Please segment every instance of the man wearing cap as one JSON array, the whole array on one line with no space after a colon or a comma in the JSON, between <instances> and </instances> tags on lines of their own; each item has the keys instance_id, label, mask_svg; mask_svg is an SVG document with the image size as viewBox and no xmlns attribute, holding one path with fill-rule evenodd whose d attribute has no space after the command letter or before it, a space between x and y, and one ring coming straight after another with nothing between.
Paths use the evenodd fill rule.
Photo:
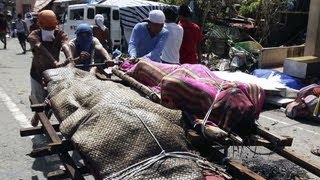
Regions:
<instances>
[{"instance_id":1,"label":"man wearing cap","mask_svg":"<svg viewBox=\"0 0 320 180\"><path fill-rule=\"evenodd\" d=\"M170 6L172 7L166 7L163 11L165 15L166 19L165 28L169 31L169 35L166 43L162 52L162 57L161 55L162 63L173 64L179 64L179 57L180 59L179 52L182 41L183 35L183 28L179 25L176 22L178 16L176 7Z\"/></svg>"},{"instance_id":2,"label":"man wearing cap","mask_svg":"<svg viewBox=\"0 0 320 180\"><path fill-rule=\"evenodd\" d=\"M40 102L45 101L46 93L43 88L42 84L43 72L48 69L59 67L68 63L72 56L70 49L68 45L68 38L66 33L62 31L57 28L58 22L55 15L53 11L49 10L44 10L39 13L38 18L40 29L32 31L28 37L29 42L33 53L33 57L30 74L31 76L31 95L35 97ZM66 58L63 64L59 64L59 56L61 48L64 53Z\"/></svg>"},{"instance_id":3,"label":"man wearing cap","mask_svg":"<svg viewBox=\"0 0 320 180\"><path fill-rule=\"evenodd\" d=\"M149 12L148 22L144 22L136 24L132 32L129 43L128 52L131 59L139 58L144 57L157 62L161 61L160 57L167 39L168 37L168 31L163 28L165 21L165 16L163 12L159 10L154 10Z\"/></svg>"},{"instance_id":4,"label":"man wearing cap","mask_svg":"<svg viewBox=\"0 0 320 180\"><path fill-rule=\"evenodd\" d=\"M178 10L179 20L179 25L181 25L184 31L183 39L182 42L180 50L180 63L183 64L187 63L190 64L196 64L201 62L201 56L202 56L201 52L200 45L202 38L201 31L198 25L192 22L191 22L190 18L191 16L191 12L190 8L186 5L181 5Z\"/></svg>"}]
</instances>

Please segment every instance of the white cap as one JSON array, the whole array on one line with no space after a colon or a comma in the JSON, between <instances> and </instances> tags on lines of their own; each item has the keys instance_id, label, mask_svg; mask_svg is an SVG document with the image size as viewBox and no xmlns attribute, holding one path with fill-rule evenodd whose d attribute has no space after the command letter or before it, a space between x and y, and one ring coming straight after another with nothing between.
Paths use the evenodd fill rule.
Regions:
<instances>
[{"instance_id":1,"label":"white cap","mask_svg":"<svg viewBox=\"0 0 320 180\"><path fill-rule=\"evenodd\" d=\"M166 23L165 22L165 17L164 13L160 10L153 10L149 12L149 15L148 20L153 23L162 24Z\"/></svg>"}]
</instances>

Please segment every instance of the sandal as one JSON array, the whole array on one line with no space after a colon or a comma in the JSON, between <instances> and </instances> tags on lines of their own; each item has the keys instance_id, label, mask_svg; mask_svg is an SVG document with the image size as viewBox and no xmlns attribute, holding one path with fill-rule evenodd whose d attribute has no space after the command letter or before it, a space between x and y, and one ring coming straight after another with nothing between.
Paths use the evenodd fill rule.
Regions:
<instances>
[{"instance_id":1,"label":"sandal","mask_svg":"<svg viewBox=\"0 0 320 180\"><path fill-rule=\"evenodd\" d=\"M320 147L316 147L316 148L311 149L311 153L315 155L320 156Z\"/></svg>"}]
</instances>

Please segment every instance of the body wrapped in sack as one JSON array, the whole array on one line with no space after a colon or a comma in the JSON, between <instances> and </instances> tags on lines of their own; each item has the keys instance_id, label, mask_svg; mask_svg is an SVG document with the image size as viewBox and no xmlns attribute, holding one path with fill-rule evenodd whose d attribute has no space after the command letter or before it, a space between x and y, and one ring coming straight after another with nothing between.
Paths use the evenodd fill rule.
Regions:
<instances>
[{"instance_id":1,"label":"body wrapped in sack","mask_svg":"<svg viewBox=\"0 0 320 180\"><path fill-rule=\"evenodd\" d=\"M107 178L116 173L134 164L155 156L161 153L161 150L142 122L150 129L166 152L181 151L186 152L190 152L183 128L182 113L178 110L170 110L145 98L140 96L140 94L121 84L110 81L101 81L83 71L72 68L60 68L46 71L44 76L48 82L49 97L54 113L61 122L60 129L64 136L71 139L81 154L87 159L97 172L99 178ZM158 161L150 167L138 173L128 179L203 179L202 170L195 161L188 159L168 157Z\"/></svg>"}]
</instances>

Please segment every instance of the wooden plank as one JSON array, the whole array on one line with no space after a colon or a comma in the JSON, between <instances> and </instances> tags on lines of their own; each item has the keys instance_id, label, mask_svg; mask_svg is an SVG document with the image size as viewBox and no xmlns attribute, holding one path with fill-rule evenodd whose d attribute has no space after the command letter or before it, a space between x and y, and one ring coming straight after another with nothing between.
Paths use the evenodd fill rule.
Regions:
<instances>
[{"instance_id":1,"label":"wooden plank","mask_svg":"<svg viewBox=\"0 0 320 180\"><path fill-rule=\"evenodd\" d=\"M63 141L60 143L53 143L49 144L46 146L34 149L33 150L32 152L28 154L31 157L35 158L52 155L54 154L65 153L74 149L70 141L66 140L67 141Z\"/></svg>"},{"instance_id":2,"label":"wooden plank","mask_svg":"<svg viewBox=\"0 0 320 180\"><path fill-rule=\"evenodd\" d=\"M299 57L304 55L304 45L300 45L300 46L278 47L262 48L259 58L259 68L267 68L271 67L282 66L284 62L284 60L288 57Z\"/></svg>"},{"instance_id":3,"label":"wooden plank","mask_svg":"<svg viewBox=\"0 0 320 180\"><path fill-rule=\"evenodd\" d=\"M77 168L74 162L68 153L60 153L58 154L63 164L66 169L70 178L78 180L84 180L84 179L80 172L76 170L78 169ZM61 140L55 131L46 115L45 114L44 112L40 112L36 114L38 114L40 121L44 127L45 129L45 131L48 136L53 143L61 143Z\"/></svg>"},{"instance_id":4,"label":"wooden plank","mask_svg":"<svg viewBox=\"0 0 320 180\"><path fill-rule=\"evenodd\" d=\"M64 170L58 170L50 172L47 175L47 179L50 180L59 180L68 178L68 175L66 171ZM80 174L86 174L90 173L90 170L85 166L81 166L83 167L78 168L78 171L82 173Z\"/></svg>"},{"instance_id":5,"label":"wooden plank","mask_svg":"<svg viewBox=\"0 0 320 180\"><path fill-rule=\"evenodd\" d=\"M46 103L42 103L40 104L32 104L30 107L33 113L34 112L41 112L45 111L46 107L47 109L47 104Z\"/></svg>"},{"instance_id":6,"label":"wooden plank","mask_svg":"<svg viewBox=\"0 0 320 180\"><path fill-rule=\"evenodd\" d=\"M272 151L274 151L281 156L287 159L301 167L310 172L320 177L320 167L319 165L314 163L295 152L291 150L285 149L277 149L277 148L273 146L268 146L270 147L266 147Z\"/></svg>"},{"instance_id":7,"label":"wooden plank","mask_svg":"<svg viewBox=\"0 0 320 180\"><path fill-rule=\"evenodd\" d=\"M211 155L209 158L210 161L214 161L219 162L224 161L221 163L227 166L227 173L228 173L234 177L236 179L240 179L251 180L255 179L259 180L263 180L264 178L257 174L253 171L241 164L241 163L231 159L226 158L226 156L218 150L214 149L211 149Z\"/></svg>"},{"instance_id":8,"label":"wooden plank","mask_svg":"<svg viewBox=\"0 0 320 180\"><path fill-rule=\"evenodd\" d=\"M45 128L42 126L36 126L38 127L22 128L20 130L20 136L23 137L34 135L43 134L45 134ZM60 124L54 124L52 125L55 131L57 132L61 131L59 129Z\"/></svg>"},{"instance_id":9,"label":"wooden plank","mask_svg":"<svg viewBox=\"0 0 320 180\"><path fill-rule=\"evenodd\" d=\"M38 113L37 113L39 117L40 121L42 124L45 130L45 132L53 143L57 143L61 142L61 140L57 134L55 130L51 124L49 120L45 114L44 112L40 112Z\"/></svg>"},{"instance_id":10,"label":"wooden plank","mask_svg":"<svg viewBox=\"0 0 320 180\"><path fill-rule=\"evenodd\" d=\"M261 126L257 126L257 134L274 144L276 144L278 146L291 146L293 141L293 138L291 137L284 137L277 135L274 134L268 131L262 127Z\"/></svg>"},{"instance_id":11,"label":"wooden plank","mask_svg":"<svg viewBox=\"0 0 320 180\"><path fill-rule=\"evenodd\" d=\"M47 180L58 180L65 179L69 178L68 174L64 171L66 170L58 170L50 172L47 174Z\"/></svg>"},{"instance_id":12,"label":"wooden plank","mask_svg":"<svg viewBox=\"0 0 320 180\"><path fill-rule=\"evenodd\" d=\"M73 160L68 153L63 153L59 154L59 156L61 160L62 161L67 173L68 173L69 177L74 180L85 180L80 171L78 171L77 167L74 162Z\"/></svg>"},{"instance_id":13,"label":"wooden plank","mask_svg":"<svg viewBox=\"0 0 320 180\"><path fill-rule=\"evenodd\" d=\"M233 175L235 175L236 179L256 180L262 180L266 179L262 177L243 165L239 162L238 161L230 160L228 163L228 168L227 172Z\"/></svg>"},{"instance_id":14,"label":"wooden plank","mask_svg":"<svg viewBox=\"0 0 320 180\"><path fill-rule=\"evenodd\" d=\"M236 145L239 146L239 145L248 146L269 146L273 144L269 141L263 138L255 136L251 136L250 138L245 139L241 141L236 141ZM198 145L203 146L201 145L205 144L204 139L195 131L191 129L188 129L186 135L187 139L194 145ZM218 143L225 146L231 146L235 145L234 141L235 137L231 138L231 139L229 138L220 140Z\"/></svg>"},{"instance_id":15,"label":"wooden plank","mask_svg":"<svg viewBox=\"0 0 320 180\"><path fill-rule=\"evenodd\" d=\"M267 140L257 136L251 136L251 137L244 140L243 146L267 146L272 144L271 142Z\"/></svg>"}]
</instances>

